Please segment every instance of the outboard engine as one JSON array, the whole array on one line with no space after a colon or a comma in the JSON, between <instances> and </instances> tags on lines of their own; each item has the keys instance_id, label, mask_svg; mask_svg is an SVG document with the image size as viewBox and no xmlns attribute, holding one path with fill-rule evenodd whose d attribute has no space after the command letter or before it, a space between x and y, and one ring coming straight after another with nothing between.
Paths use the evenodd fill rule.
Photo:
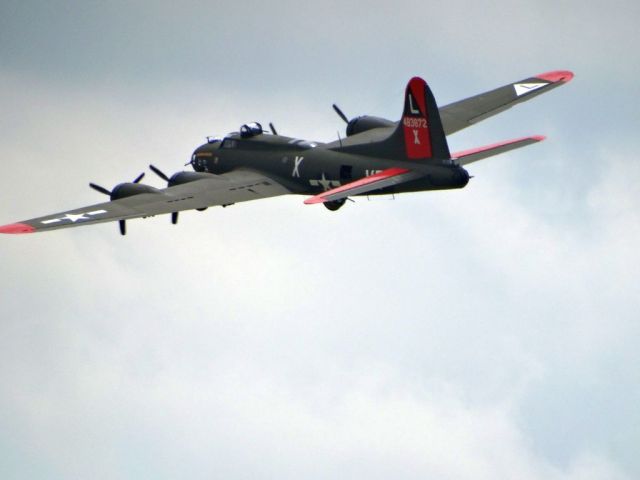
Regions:
<instances>
[{"instance_id":1,"label":"outboard engine","mask_svg":"<svg viewBox=\"0 0 640 480\"><path fill-rule=\"evenodd\" d=\"M333 108L343 121L347 123L346 132L347 137L361 133L370 130L378 128L383 128L396 127L398 123L384 118L373 116L368 116L368 115L356 117L349 120L349 119L339 107L335 104L333 104Z\"/></svg>"},{"instance_id":2,"label":"outboard engine","mask_svg":"<svg viewBox=\"0 0 640 480\"><path fill-rule=\"evenodd\" d=\"M380 117L370 116L361 116L351 119L348 123L346 129L346 135L349 136L355 135L363 132L377 128L383 128L396 127L397 123Z\"/></svg>"}]
</instances>

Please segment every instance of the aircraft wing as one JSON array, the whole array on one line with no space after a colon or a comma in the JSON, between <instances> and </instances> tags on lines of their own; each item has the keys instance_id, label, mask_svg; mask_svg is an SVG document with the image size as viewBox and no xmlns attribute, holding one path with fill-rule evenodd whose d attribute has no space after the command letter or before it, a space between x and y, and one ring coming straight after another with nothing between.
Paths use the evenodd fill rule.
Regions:
<instances>
[{"instance_id":1,"label":"aircraft wing","mask_svg":"<svg viewBox=\"0 0 640 480\"><path fill-rule=\"evenodd\" d=\"M99 223L137 218L220 205L225 205L290 193L288 189L272 179L260 173L249 170L236 170L220 175L202 174L200 179L163 189L146 188L150 191L124 198L36 218L0 227L0 233L18 234L38 232Z\"/></svg>"},{"instance_id":2,"label":"aircraft wing","mask_svg":"<svg viewBox=\"0 0 640 480\"><path fill-rule=\"evenodd\" d=\"M313 204L326 202L340 200L349 196L357 195L377 190L418 178L424 175L423 174L403 168L396 168L387 169L377 173L327 191L323 193L310 198L304 201L305 204Z\"/></svg>"},{"instance_id":3,"label":"aircraft wing","mask_svg":"<svg viewBox=\"0 0 640 480\"><path fill-rule=\"evenodd\" d=\"M524 102L569 82L574 76L572 72L566 71L554 71L537 75L448 105L441 107L439 110L445 134L449 135L472 125L508 109L517 104Z\"/></svg>"}]
</instances>

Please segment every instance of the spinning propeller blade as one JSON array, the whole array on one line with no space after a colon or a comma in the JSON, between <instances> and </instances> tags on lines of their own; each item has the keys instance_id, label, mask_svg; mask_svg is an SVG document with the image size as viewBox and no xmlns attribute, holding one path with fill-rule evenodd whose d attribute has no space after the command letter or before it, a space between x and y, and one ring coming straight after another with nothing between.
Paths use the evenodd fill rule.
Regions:
<instances>
[{"instance_id":1,"label":"spinning propeller blade","mask_svg":"<svg viewBox=\"0 0 640 480\"><path fill-rule=\"evenodd\" d=\"M99 192L109 196L111 195L111 192L105 188L99 185L93 183L89 183L89 186L93 189Z\"/></svg>"},{"instance_id":2,"label":"spinning propeller blade","mask_svg":"<svg viewBox=\"0 0 640 480\"><path fill-rule=\"evenodd\" d=\"M149 168L161 178L169 183L170 181L169 177L156 167L150 163ZM171 215L171 224L176 225L178 221L178 212L172 212Z\"/></svg>"},{"instance_id":3,"label":"spinning propeller blade","mask_svg":"<svg viewBox=\"0 0 640 480\"><path fill-rule=\"evenodd\" d=\"M149 167L149 168L161 178L166 181L169 182L169 177L156 167L155 166L150 164Z\"/></svg>"},{"instance_id":4,"label":"spinning propeller blade","mask_svg":"<svg viewBox=\"0 0 640 480\"><path fill-rule=\"evenodd\" d=\"M338 115L344 120L344 122L348 124L349 123L349 119L347 117L339 107L335 104L333 104L333 108Z\"/></svg>"}]
</instances>

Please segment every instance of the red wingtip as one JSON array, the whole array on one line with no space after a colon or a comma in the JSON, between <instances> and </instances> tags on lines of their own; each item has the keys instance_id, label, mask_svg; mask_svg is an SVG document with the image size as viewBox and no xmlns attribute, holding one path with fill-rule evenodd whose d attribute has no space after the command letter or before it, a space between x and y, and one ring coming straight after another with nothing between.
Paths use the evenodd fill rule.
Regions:
<instances>
[{"instance_id":1,"label":"red wingtip","mask_svg":"<svg viewBox=\"0 0 640 480\"><path fill-rule=\"evenodd\" d=\"M553 71L535 75L535 79L536 78L548 81L554 83L559 82L566 83L572 80L574 76L573 72L569 71L559 71Z\"/></svg>"},{"instance_id":2,"label":"red wingtip","mask_svg":"<svg viewBox=\"0 0 640 480\"><path fill-rule=\"evenodd\" d=\"M12 224L3 226L0 226L0 233L11 234L21 234L32 233L36 231L36 229L30 225L21 223Z\"/></svg>"},{"instance_id":3,"label":"red wingtip","mask_svg":"<svg viewBox=\"0 0 640 480\"><path fill-rule=\"evenodd\" d=\"M535 135L530 138L534 139L539 142L542 141L546 140L547 137L543 135Z\"/></svg>"}]
</instances>

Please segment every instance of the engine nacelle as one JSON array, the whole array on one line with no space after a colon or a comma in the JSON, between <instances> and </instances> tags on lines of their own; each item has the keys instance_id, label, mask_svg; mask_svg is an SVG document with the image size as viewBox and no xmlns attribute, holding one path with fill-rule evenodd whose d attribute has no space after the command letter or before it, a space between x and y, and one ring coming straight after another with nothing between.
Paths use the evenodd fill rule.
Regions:
<instances>
[{"instance_id":1,"label":"engine nacelle","mask_svg":"<svg viewBox=\"0 0 640 480\"><path fill-rule=\"evenodd\" d=\"M349 136L355 135L363 132L377 128L394 127L396 126L396 122L379 117L371 116L360 116L350 120L346 128L346 135Z\"/></svg>"},{"instance_id":2,"label":"engine nacelle","mask_svg":"<svg viewBox=\"0 0 640 480\"><path fill-rule=\"evenodd\" d=\"M161 193L158 189L148 185L137 183L121 183L114 187L111 192L110 197L111 200L115 200L132 196L137 195L148 193Z\"/></svg>"},{"instance_id":3,"label":"engine nacelle","mask_svg":"<svg viewBox=\"0 0 640 480\"><path fill-rule=\"evenodd\" d=\"M212 173L196 172L183 171L175 173L168 181L168 186L170 187L187 183L195 181L212 177Z\"/></svg>"}]
</instances>

